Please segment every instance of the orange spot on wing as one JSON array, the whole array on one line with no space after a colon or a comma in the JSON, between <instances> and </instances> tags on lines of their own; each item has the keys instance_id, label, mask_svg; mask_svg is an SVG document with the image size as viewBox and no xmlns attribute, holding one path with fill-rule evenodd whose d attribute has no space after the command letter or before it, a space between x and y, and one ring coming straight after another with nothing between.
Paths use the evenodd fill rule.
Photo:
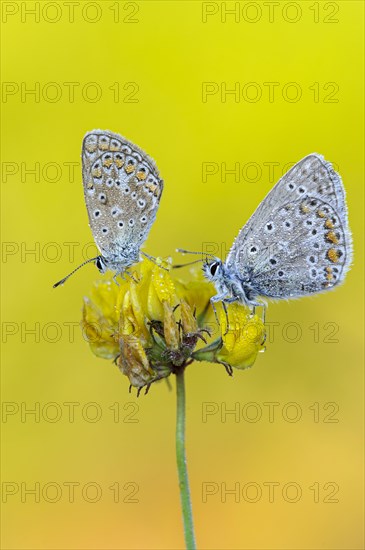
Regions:
<instances>
[{"instance_id":1,"label":"orange spot on wing","mask_svg":"<svg viewBox=\"0 0 365 550\"><path fill-rule=\"evenodd\" d=\"M147 176L145 172L140 171L135 175L137 175L137 179L140 181L141 181L145 180Z\"/></svg>"},{"instance_id":2,"label":"orange spot on wing","mask_svg":"<svg viewBox=\"0 0 365 550\"><path fill-rule=\"evenodd\" d=\"M337 263L339 259L339 255L337 251L333 248L330 248L327 253L327 255L330 261L334 263Z\"/></svg>"},{"instance_id":3,"label":"orange spot on wing","mask_svg":"<svg viewBox=\"0 0 365 550\"><path fill-rule=\"evenodd\" d=\"M333 231L328 231L330 232L326 233L326 239L334 244L338 244L339 241L336 235Z\"/></svg>"},{"instance_id":4,"label":"orange spot on wing","mask_svg":"<svg viewBox=\"0 0 365 550\"><path fill-rule=\"evenodd\" d=\"M146 186L145 187L150 190L150 191L154 193L157 187L157 185L153 183L148 183L144 185Z\"/></svg>"}]
</instances>

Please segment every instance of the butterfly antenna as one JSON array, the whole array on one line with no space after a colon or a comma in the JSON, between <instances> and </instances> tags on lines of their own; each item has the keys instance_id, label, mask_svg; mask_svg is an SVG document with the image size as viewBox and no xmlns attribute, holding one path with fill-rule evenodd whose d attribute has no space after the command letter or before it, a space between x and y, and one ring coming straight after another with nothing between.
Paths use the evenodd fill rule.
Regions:
<instances>
[{"instance_id":1,"label":"butterfly antenna","mask_svg":"<svg viewBox=\"0 0 365 550\"><path fill-rule=\"evenodd\" d=\"M65 277L53 285L53 288L55 288L65 283L67 279L82 267L87 264L91 262L96 261L99 257L98 255L97 257L90 259L84 262L76 268L70 273Z\"/></svg>"},{"instance_id":2,"label":"butterfly antenna","mask_svg":"<svg viewBox=\"0 0 365 550\"><path fill-rule=\"evenodd\" d=\"M174 269L181 268L183 267L192 265L198 263L204 262L207 259L203 258L205 259L201 259L190 262L184 264L180 264L174 265L171 267Z\"/></svg>"},{"instance_id":3,"label":"butterfly antenna","mask_svg":"<svg viewBox=\"0 0 365 550\"><path fill-rule=\"evenodd\" d=\"M175 251L183 254L190 254L206 256L210 256L214 258L216 257L212 254L205 252L190 251L183 249L178 248L178 249Z\"/></svg>"}]
</instances>

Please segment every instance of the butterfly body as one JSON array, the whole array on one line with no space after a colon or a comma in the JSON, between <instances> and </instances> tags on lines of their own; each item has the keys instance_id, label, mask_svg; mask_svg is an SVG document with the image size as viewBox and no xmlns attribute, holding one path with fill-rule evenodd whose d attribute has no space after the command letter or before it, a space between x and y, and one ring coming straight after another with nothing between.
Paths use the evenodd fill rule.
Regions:
<instances>
[{"instance_id":1,"label":"butterfly body","mask_svg":"<svg viewBox=\"0 0 365 550\"><path fill-rule=\"evenodd\" d=\"M102 274L109 270L113 271L117 274L122 274L130 267L134 264L138 262L140 258L139 249L133 246L129 245L130 246L125 245L120 247L118 251L114 252L109 252L107 256L102 255L98 256L95 262L97 267Z\"/></svg>"},{"instance_id":2,"label":"butterfly body","mask_svg":"<svg viewBox=\"0 0 365 550\"><path fill-rule=\"evenodd\" d=\"M217 295L212 298L213 303L219 301L227 303L235 301L245 305L263 305L262 299L271 299L275 300L297 298L329 290L342 283L351 264L352 256L352 241L348 221L344 187L340 177L334 170L331 164L318 154L311 154L300 161L286 174L279 181L264 199L238 235L224 263L218 259L207 261L204 267L205 276L216 285Z\"/></svg>"},{"instance_id":3,"label":"butterfly body","mask_svg":"<svg viewBox=\"0 0 365 550\"><path fill-rule=\"evenodd\" d=\"M206 278L215 284L217 295L210 300L214 302L224 301L225 303L238 302L244 305L262 305L257 300L258 295L252 285L250 278L249 270L247 270L246 275L242 275L240 276L232 270L228 269L226 265L220 260L217 257L215 260L206 262L203 268Z\"/></svg>"}]
</instances>

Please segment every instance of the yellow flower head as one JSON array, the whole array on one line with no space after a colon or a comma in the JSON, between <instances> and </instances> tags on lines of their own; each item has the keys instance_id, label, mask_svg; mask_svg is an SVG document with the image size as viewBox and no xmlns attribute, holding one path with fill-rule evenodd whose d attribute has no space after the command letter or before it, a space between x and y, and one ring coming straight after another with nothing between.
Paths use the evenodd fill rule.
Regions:
<instances>
[{"instance_id":1,"label":"yellow flower head","mask_svg":"<svg viewBox=\"0 0 365 550\"><path fill-rule=\"evenodd\" d=\"M231 367L244 368L252 365L263 342L264 326L257 316L253 316L242 306L232 303L228 308L228 326L224 311L220 317L220 337L212 343L206 342L211 333L203 326L208 313L211 309L209 300L214 293L213 286L203 278L193 275L193 280L187 283L180 280L174 276L176 272L170 269L170 264L160 262L156 264L146 259L137 266L132 276L127 275L117 284L113 281L105 280L97 282L92 289L91 299L84 298L83 326L92 350L97 356L114 360L120 369L129 379L131 385L140 389L144 386L148 389L152 382L168 376L196 359L225 364L226 370L231 371ZM196 350L199 342L207 345Z\"/></svg>"}]
</instances>

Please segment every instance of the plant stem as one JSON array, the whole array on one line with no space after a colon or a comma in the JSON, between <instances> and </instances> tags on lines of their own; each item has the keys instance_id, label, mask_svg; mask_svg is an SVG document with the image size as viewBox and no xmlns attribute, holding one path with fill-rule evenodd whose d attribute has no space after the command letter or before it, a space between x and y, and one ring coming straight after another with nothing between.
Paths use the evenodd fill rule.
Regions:
<instances>
[{"instance_id":1,"label":"plant stem","mask_svg":"<svg viewBox=\"0 0 365 550\"><path fill-rule=\"evenodd\" d=\"M180 492L184 529L185 542L187 550L195 550L196 548L191 504L189 484L187 469L185 447L185 394L184 367L176 375L177 416L176 417L176 453Z\"/></svg>"}]
</instances>

